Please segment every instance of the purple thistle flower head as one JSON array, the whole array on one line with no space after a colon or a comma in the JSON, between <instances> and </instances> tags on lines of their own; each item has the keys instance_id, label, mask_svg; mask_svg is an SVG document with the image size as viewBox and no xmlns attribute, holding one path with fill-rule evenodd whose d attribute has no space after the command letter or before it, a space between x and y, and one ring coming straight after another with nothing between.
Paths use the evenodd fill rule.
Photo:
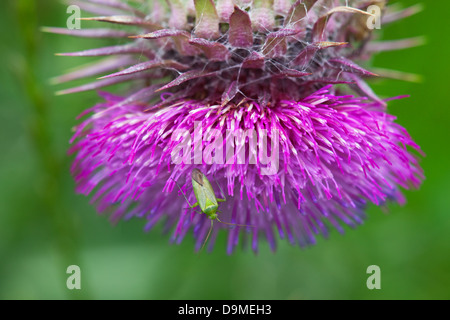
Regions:
<instances>
[{"instance_id":1,"label":"purple thistle flower head","mask_svg":"<svg viewBox=\"0 0 450 320\"><path fill-rule=\"evenodd\" d=\"M137 9L120 0L87 0L75 2L83 9L101 16L84 19L129 26L135 29L89 29L73 30L49 28L52 32L88 37L114 37L128 40L125 44L62 54L69 56L106 56L101 62L56 79L61 82L97 75L103 76L92 83L62 91L68 93L97 89L117 83L130 82L133 90L123 95L99 92L104 101L82 113L88 116L77 128L71 151L75 156L72 171L77 183L77 191L91 196L99 211L109 212L112 221L137 217L147 219L146 231L162 220L168 230L172 230L172 240L179 243L192 231L196 241L196 250L200 249L210 231L211 222L193 188L190 175L195 167L211 181L215 198L227 198L219 206L218 216L223 223L215 222L207 246L211 250L218 233L225 228L228 232L227 252L231 253L240 241L249 242L254 251L258 251L258 241L264 237L275 251L277 236L300 246L314 244L316 235L327 236L330 225L343 233L343 223L352 227L362 223L367 202L382 206L387 200L405 202L399 188L418 187L423 179L422 171L410 149L420 150L405 130L386 112L387 100L380 99L365 82L365 78L378 76L360 65L375 52L415 45L417 40L382 43L372 42L374 27L411 15L414 9L394 13L383 1L357 1L321 0L200 0L188 1L174 0L145 2ZM190 204L198 203L202 214L190 208L185 196Z\"/></svg>"}]
</instances>

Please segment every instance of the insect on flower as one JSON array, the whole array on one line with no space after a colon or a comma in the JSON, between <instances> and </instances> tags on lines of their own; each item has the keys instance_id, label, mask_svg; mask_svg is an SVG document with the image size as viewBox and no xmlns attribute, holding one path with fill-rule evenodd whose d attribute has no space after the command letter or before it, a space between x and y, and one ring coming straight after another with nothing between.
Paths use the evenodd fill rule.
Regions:
<instances>
[{"instance_id":1,"label":"insect on flower","mask_svg":"<svg viewBox=\"0 0 450 320\"><path fill-rule=\"evenodd\" d=\"M189 201L186 197L181 188L176 181L178 187L188 203L190 208L193 209L198 206L199 206L202 211L198 213L204 213L208 216L211 221L211 226L208 233L202 246L202 250L208 239L211 233L213 226L213 221L216 220L222 223L230 225L252 227L249 225L234 224L221 221L218 217L217 213L221 213L218 209L218 202L226 202L226 198L217 198L211 185L211 184L205 175L198 169L193 169L191 174L192 180L192 185L195 196L197 202L191 205ZM219 184L217 184L222 194L224 194Z\"/></svg>"},{"instance_id":2,"label":"insect on flower","mask_svg":"<svg viewBox=\"0 0 450 320\"><path fill-rule=\"evenodd\" d=\"M93 81L57 92L65 94L102 89L111 85L130 84L113 88L114 92L100 91L101 100L96 105L87 107L71 141L74 158L71 170L76 182L76 191L90 197L98 212L108 215L112 222L137 218L144 220L146 233L159 223L164 223L164 230L172 233L170 241L180 245L188 235L194 236L196 252L208 241L208 250L212 250L218 233L227 229L226 252L231 255L239 244L257 253L261 242L267 242L271 250L276 251L278 238L303 247L316 244L317 237L328 237L331 229L344 233L346 226L353 228L364 222L368 205L382 206L392 201L402 204L406 201L401 190L421 187L424 176L420 163L421 148L389 112L390 101L403 97L383 98L371 89L368 80L377 77L414 79L413 75L373 68L371 58L378 52L403 49L421 44L420 38L383 41L371 21L376 21L383 26L420 12L420 5L398 10L386 0L168 0L137 1L116 0L68 0L93 16L83 16L80 21L94 23L96 27L70 30L66 28L43 28L49 32L69 36L116 39L115 44L57 54L70 57L97 57L102 60L53 79L55 83L64 83L85 78ZM173 182L191 176L193 181L183 186L183 200ZM206 176L213 178L223 193L215 194ZM228 222L253 227L249 228L224 228ZM265 175L269 163L277 169ZM195 205L187 208L185 198ZM369 9L377 6L379 15ZM197 214L191 207L206 214Z\"/></svg>"}]
</instances>

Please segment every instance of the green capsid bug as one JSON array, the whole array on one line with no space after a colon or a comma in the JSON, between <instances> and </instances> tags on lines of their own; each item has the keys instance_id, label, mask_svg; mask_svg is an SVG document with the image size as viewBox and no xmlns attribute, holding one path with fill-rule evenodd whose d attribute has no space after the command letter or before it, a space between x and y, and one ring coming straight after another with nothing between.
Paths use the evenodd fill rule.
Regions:
<instances>
[{"instance_id":1,"label":"green capsid bug","mask_svg":"<svg viewBox=\"0 0 450 320\"><path fill-rule=\"evenodd\" d=\"M176 181L174 180L189 205L189 207L193 209L199 207L201 211L200 213L203 213L207 215L211 221L211 226L207 236L201 250L202 250L208 239L212 230L213 226L213 221L216 220L222 223L230 225L243 226L249 227L249 225L234 224L221 221L218 217L219 209L218 211L219 202L225 202L226 198L222 199L216 197L213 189L210 182L204 174L200 170L196 168L192 170L191 177L193 190L197 201L193 204L192 206L187 198ZM222 193L223 195L223 192L219 184L217 184Z\"/></svg>"},{"instance_id":2,"label":"green capsid bug","mask_svg":"<svg viewBox=\"0 0 450 320\"><path fill-rule=\"evenodd\" d=\"M189 206L192 208L199 206L201 211L207 215L212 221L217 220L221 222L217 215L218 209L218 202L225 202L227 199L216 198L214 191L209 181L206 177L201 171L197 169L193 169L192 174L191 172L193 190L197 201L193 206Z\"/></svg>"}]
</instances>

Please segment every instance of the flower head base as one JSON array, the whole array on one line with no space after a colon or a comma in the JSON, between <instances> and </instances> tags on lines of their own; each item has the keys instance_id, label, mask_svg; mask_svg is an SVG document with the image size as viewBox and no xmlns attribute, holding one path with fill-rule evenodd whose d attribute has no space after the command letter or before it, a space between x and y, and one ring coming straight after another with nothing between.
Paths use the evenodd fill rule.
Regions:
<instances>
[{"instance_id":1,"label":"flower head base","mask_svg":"<svg viewBox=\"0 0 450 320\"><path fill-rule=\"evenodd\" d=\"M367 18L373 16L365 11L367 6L376 4L383 10L386 1L353 1L351 8L336 0L255 0L251 1L211 0L152 2L153 7L140 11L118 0L91 0L78 3L85 9L105 15L87 19L140 27L144 31L137 34L116 30L80 30L50 29L55 32L86 36L130 37L129 44L65 54L71 56L109 56L103 62L59 78L61 82L121 69L91 84L63 91L69 93L100 88L111 84L133 81L135 90L124 97L101 93L106 101L85 112L93 114L78 127L72 152L76 154L73 169L79 192L91 194L100 211L112 210L111 219L116 221L122 218L140 217L148 219L147 230L163 218L168 229L174 226L173 240L179 242L193 228L197 251L205 240L210 224L207 216L191 210L174 184L177 180L191 203L196 202L190 181L191 169L198 168L225 190L227 201L221 204L220 220L250 227L215 224L209 243L210 250L220 229L229 228L227 250L230 254L238 243L240 234L251 238L252 249L257 252L259 236L264 235L274 250L276 234L302 246L315 243L315 234L327 235L329 223L342 232L341 222L352 227L362 222L367 201L380 205L389 200L404 202L398 187L418 187L423 177L416 159L405 147L421 150L385 110L386 102L377 97L364 82L364 78L376 76L353 61L367 59L374 50L370 43L372 32L366 25ZM255 148L254 141L265 141L268 147L261 153ZM384 16L393 20L410 14L412 10ZM180 152L180 136L189 139L188 148ZM337 84L349 85L357 94L347 94ZM384 49L397 46L396 42L380 45ZM109 15L113 9L129 13ZM273 169L274 162L276 170L266 174L267 164ZM174 161L174 156L181 155L183 161ZM416 41L410 40L401 44L413 45ZM230 140L233 153L228 157Z\"/></svg>"}]
</instances>

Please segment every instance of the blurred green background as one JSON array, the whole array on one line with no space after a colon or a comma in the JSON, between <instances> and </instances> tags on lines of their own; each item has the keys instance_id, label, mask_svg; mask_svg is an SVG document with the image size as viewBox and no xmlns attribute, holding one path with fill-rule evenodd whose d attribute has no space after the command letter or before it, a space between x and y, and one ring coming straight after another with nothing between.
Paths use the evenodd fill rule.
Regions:
<instances>
[{"instance_id":1,"label":"blurred green background","mask_svg":"<svg viewBox=\"0 0 450 320\"><path fill-rule=\"evenodd\" d=\"M148 233L143 232L144 221L134 220L111 226L106 217L98 215L86 197L75 194L73 181L69 173L71 158L67 154L72 127L79 122L74 118L83 110L100 100L94 92L55 97L53 92L66 87L49 85L49 79L90 59L55 57L54 52L69 52L101 46L99 40L83 39L40 33L39 26L65 26L67 15L65 6L54 0L14 0L0 2L1 51L0 56L0 104L0 299L450 299L450 211L449 126L450 112L448 95L449 91L450 57L449 27L450 1L422 1L426 7L422 13L381 29L384 39L397 39L422 35L427 37L427 45L416 48L381 54L374 61L374 66L421 74L425 80L421 83L410 83L393 80L373 82L373 88L384 97L411 93L411 98L390 103L389 109L428 155L421 161L427 178L420 190L405 192L408 201L406 206L390 205L387 216L379 207L371 206L368 211L369 218L364 225L354 230L348 228L344 237L332 230L329 240L319 239L318 245L302 250L281 240L274 255L263 242L258 255L240 249L230 257L225 254L226 233L220 234L213 253L199 256L193 253L193 240L188 236L181 245L169 245L169 235L163 235L161 226ZM82 290L67 290L66 285L66 268L73 263L81 268ZM366 268L374 264L381 267L381 290L368 290L366 286ZM406 6L419 1L394 1Z\"/></svg>"}]
</instances>

